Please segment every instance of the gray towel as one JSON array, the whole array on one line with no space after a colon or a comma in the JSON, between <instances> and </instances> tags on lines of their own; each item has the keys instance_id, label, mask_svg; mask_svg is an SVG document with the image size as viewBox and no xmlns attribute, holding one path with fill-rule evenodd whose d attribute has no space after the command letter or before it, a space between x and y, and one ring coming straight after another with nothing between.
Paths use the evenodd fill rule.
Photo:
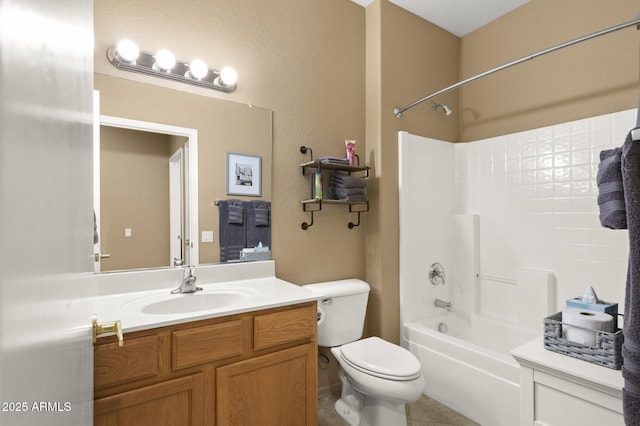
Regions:
<instances>
[{"instance_id":1,"label":"gray towel","mask_svg":"<svg viewBox=\"0 0 640 426\"><path fill-rule=\"evenodd\" d=\"M242 200L230 199L228 202L228 223L231 224L239 224L237 225L243 224L244 220L244 205Z\"/></svg>"},{"instance_id":2,"label":"gray towel","mask_svg":"<svg viewBox=\"0 0 640 426\"><path fill-rule=\"evenodd\" d=\"M367 183L366 178L346 174L337 172L331 174L330 185L341 187L346 187L350 188L357 187L362 188L366 187Z\"/></svg>"},{"instance_id":3,"label":"gray towel","mask_svg":"<svg viewBox=\"0 0 640 426\"><path fill-rule=\"evenodd\" d=\"M256 200L252 200L251 203L253 207L253 210L255 222L255 226L269 226L270 222L270 203L265 201Z\"/></svg>"},{"instance_id":4,"label":"gray towel","mask_svg":"<svg viewBox=\"0 0 640 426\"><path fill-rule=\"evenodd\" d=\"M338 199L350 196L350 195L365 194L366 194L365 188L348 188L344 187L346 188L329 188L329 194L336 194Z\"/></svg>"},{"instance_id":5,"label":"gray towel","mask_svg":"<svg viewBox=\"0 0 640 426\"><path fill-rule=\"evenodd\" d=\"M260 211L257 215L255 211L256 208L261 209L265 208L267 211L267 215L270 211L271 203L267 201L255 200L245 202L245 209L247 213L246 234L246 247L257 247L261 242L262 245L271 247L271 229L270 225L258 225L258 220L263 216Z\"/></svg>"},{"instance_id":6,"label":"gray towel","mask_svg":"<svg viewBox=\"0 0 640 426\"><path fill-rule=\"evenodd\" d=\"M329 189L328 194L328 199L333 200L347 201L354 202L367 201L367 197L366 192L364 188L348 188L340 190L333 190Z\"/></svg>"},{"instance_id":7,"label":"gray towel","mask_svg":"<svg viewBox=\"0 0 640 426\"><path fill-rule=\"evenodd\" d=\"M602 226L613 229L627 229L627 221L622 178L622 168L621 164L622 148L613 149L601 151L596 181L598 186L599 193L597 201L600 211L600 221Z\"/></svg>"},{"instance_id":8,"label":"gray towel","mask_svg":"<svg viewBox=\"0 0 640 426\"><path fill-rule=\"evenodd\" d=\"M623 358L622 375L624 379L623 400L623 412L626 425L640 425L640 141L633 141L630 132L622 148L622 172L628 229L629 233L629 258L625 297L624 325L623 330L624 339L622 351Z\"/></svg>"},{"instance_id":9,"label":"gray towel","mask_svg":"<svg viewBox=\"0 0 640 426\"><path fill-rule=\"evenodd\" d=\"M363 188L367 186L367 180L366 178L338 173L332 173L331 183L341 186L352 188L356 187Z\"/></svg>"},{"instance_id":10,"label":"gray towel","mask_svg":"<svg viewBox=\"0 0 640 426\"><path fill-rule=\"evenodd\" d=\"M330 182L328 188L328 199L355 202L367 201L366 190L367 182L366 178L335 172L332 173Z\"/></svg>"},{"instance_id":11,"label":"gray towel","mask_svg":"<svg viewBox=\"0 0 640 426\"><path fill-rule=\"evenodd\" d=\"M239 259L241 250L246 247L246 225L243 223L231 223L229 218L231 201L239 201L237 200L223 200L218 201L219 213L219 233L220 255L220 262L225 262Z\"/></svg>"}]
</instances>

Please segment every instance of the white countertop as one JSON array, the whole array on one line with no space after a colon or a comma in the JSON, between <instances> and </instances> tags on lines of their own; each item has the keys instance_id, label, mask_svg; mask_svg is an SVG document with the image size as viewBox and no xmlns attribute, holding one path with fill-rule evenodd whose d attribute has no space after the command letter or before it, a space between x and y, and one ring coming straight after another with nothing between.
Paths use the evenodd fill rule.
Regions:
<instances>
[{"instance_id":1,"label":"white countertop","mask_svg":"<svg viewBox=\"0 0 640 426\"><path fill-rule=\"evenodd\" d=\"M541 336L525 344L514 349L511 354L521 365L546 372L580 384L600 390L621 398L624 384L621 371L612 369L587 362L551 351L544 348L543 337Z\"/></svg>"},{"instance_id":2,"label":"white countertop","mask_svg":"<svg viewBox=\"0 0 640 426\"><path fill-rule=\"evenodd\" d=\"M105 274L97 277L100 281L100 295L93 300L98 321L105 322L120 320L124 333L129 332L200 320L318 300L318 295L298 285L276 278L273 261L246 264L220 265L205 266L196 268L197 285L204 289L194 294L170 294L171 290L176 288L182 274L181 270L151 271L146 275L143 270L129 273ZM149 304L182 298L196 298L209 293L224 296L229 293L246 295L246 298L222 307L204 308L192 312L152 314L143 312ZM215 303L215 295L211 298Z\"/></svg>"}]
</instances>

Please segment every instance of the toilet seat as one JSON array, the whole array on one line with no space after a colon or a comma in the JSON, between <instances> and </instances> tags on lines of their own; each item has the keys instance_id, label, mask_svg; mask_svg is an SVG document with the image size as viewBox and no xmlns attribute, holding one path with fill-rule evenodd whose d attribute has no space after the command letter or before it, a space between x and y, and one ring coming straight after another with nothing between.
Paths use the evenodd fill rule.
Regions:
<instances>
[{"instance_id":1,"label":"toilet seat","mask_svg":"<svg viewBox=\"0 0 640 426\"><path fill-rule=\"evenodd\" d=\"M347 344L340 347L340 356L343 361L353 368L366 374L384 379L398 381L405 381L414 380L421 376L421 365L415 356L407 350L397 345L388 342L377 337L371 337Z\"/></svg>"}]
</instances>

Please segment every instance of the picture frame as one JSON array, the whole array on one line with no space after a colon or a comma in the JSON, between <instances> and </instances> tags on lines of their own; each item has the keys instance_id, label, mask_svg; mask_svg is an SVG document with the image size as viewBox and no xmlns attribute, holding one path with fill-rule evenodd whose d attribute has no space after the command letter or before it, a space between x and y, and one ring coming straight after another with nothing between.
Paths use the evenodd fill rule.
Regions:
<instances>
[{"instance_id":1,"label":"picture frame","mask_svg":"<svg viewBox=\"0 0 640 426\"><path fill-rule=\"evenodd\" d=\"M261 196L261 157L257 156L230 152L227 152L227 195Z\"/></svg>"}]
</instances>

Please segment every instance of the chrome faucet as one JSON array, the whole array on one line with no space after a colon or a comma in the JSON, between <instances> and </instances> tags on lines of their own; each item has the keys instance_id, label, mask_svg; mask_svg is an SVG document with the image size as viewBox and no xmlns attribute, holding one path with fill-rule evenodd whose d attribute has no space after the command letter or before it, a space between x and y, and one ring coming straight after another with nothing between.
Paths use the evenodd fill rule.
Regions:
<instances>
[{"instance_id":1,"label":"chrome faucet","mask_svg":"<svg viewBox=\"0 0 640 426\"><path fill-rule=\"evenodd\" d=\"M436 298L434 301L434 306L438 307L439 308L445 309L450 312L453 306L454 305L450 302L447 302Z\"/></svg>"},{"instance_id":2,"label":"chrome faucet","mask_svg":"<svg viewBox=\"0 0 640 426\"><path fill-rule=\"evenodd\" d=\"M182 281L179 287L171 291L171 294L184 293L194 293L203 289L197 286L196 285L195 266L185 266Z\"/></svg>"}]
</instances>

